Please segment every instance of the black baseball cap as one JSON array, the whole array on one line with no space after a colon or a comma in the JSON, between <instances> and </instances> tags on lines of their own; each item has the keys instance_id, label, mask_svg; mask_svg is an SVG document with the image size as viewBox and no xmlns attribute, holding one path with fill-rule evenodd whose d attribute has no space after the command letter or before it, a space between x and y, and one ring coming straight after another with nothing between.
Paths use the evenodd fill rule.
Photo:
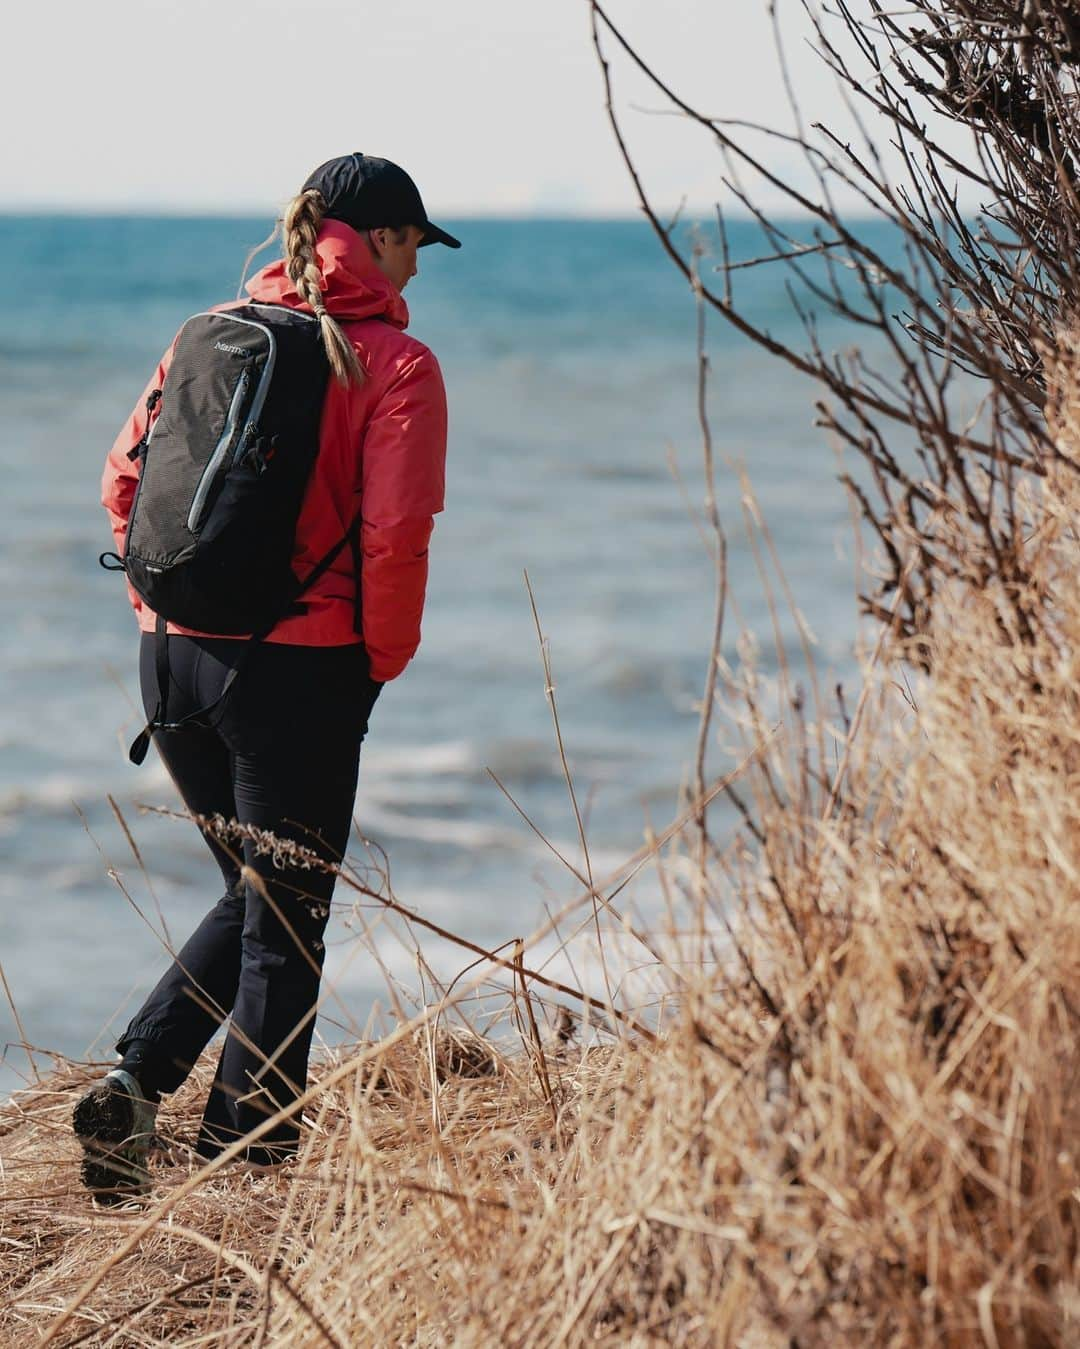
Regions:
<instances>
[{"instance_id":1,"label":"black baseball cap","mask_svg":"<svg viewBox=\"0 0 1080 1349\"><path fill-rule=\"evenodd\" d=\"M461 248L461 242L429 220L417 187L405 170L388 160L356 152L327 161L313 172L304 185L303 190L318 189L326 204L325 217L338 220L357 230L415 225L424 232L419 246L441 243L453 248Z\"/></svg>"}]
</instances>

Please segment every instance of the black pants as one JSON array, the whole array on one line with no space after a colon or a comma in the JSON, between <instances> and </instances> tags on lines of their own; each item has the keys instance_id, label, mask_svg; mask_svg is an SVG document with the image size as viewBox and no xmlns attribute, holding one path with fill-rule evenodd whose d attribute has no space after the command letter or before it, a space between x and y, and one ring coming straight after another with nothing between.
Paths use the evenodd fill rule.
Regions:
<instances>
[{"instance_id":1,"label":"black pants","mask_svg":"<svg viewBox=\"0 0 1080 1349\"><path fill-rule=\"evenodd\" d=\"M219 1024L232 1017L196 1146L210 1157L303 1093L323 959L323 939L335 877L259 840L258 831L267 831L336 863L345 853L355 795L359 751L380 685L369 679L367 655L362 645L317 648L265 643L251 649L228 697L205 720L155 735L155 743L188 808L197 815L234 820L250 829L223 842L202 831L223 875L226 892L189 939L117 1043L122 1055L133 1040L148 1059L144 1072L159 1092L179 1087ZM173 722L213 702L246 643L234 639L168 637L170 676L167 719ZM252 1161L274 1161L296 1149L299 1120L294 1117L277 1125L247 1152ZM158 704L153 635L144 635L140 652L141 686L148 717ZM241 862L262 882L241 880Z\"/></svg>"}]
</instances>

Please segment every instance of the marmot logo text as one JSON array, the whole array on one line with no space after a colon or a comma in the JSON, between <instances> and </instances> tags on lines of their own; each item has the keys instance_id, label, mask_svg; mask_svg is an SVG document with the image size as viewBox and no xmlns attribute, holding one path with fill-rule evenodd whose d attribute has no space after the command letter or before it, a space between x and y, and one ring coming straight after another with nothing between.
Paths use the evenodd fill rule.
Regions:
<instances>
[{"instance_id":1,"label":"marmot logo text","mask_svg":"<svg viewBox=\"0 0 1080 1349\"><path fill-rule=\"evenodd\" d=\"M217 349L229 353L247 357L252 354L250 350L218 341L215 341L214 346Z\"/></svg>"}]
</instances>

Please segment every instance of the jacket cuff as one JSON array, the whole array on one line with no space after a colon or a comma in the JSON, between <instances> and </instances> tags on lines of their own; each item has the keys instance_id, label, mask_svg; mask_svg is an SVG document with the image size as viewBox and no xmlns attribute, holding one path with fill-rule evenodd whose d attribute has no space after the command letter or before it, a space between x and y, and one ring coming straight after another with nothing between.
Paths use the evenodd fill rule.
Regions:
<instances>
[{"instance_id":1,"label":"jacket cuff","mask_svg":"<svg viewBox=\"0 0 1080 1349\"><path fill-rule=\"evenodd\" d=\"M400 675L409 663L409 658L404 659L370 653L369 677L374 681L381 684L391 681Z\"/></svg>"}]
</instances>

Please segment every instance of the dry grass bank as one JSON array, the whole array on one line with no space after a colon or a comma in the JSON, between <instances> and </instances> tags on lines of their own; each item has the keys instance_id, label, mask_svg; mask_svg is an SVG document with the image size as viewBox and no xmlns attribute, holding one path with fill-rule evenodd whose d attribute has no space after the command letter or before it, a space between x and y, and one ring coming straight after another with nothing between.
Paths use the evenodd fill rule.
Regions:
<instances>
[{"instance_id":1,"label":"dry grass bank","mask_svg":"<svg viewBox=\"0 0 1080 1349\"><path fill-rule=\"evenodd\" d=\"M815 725L795 710L741 786L748 825L726 846L709 842L703 878L694 836L661 865L673 901L714 933L728 919L732 956L721 975L665 971L682 1009L656 1044L633 1033L587 1051L548 1036L540 1052L444 1069L421 1030L326 1067L309 1107L310 1143L296 1167L274 1176L229 1166L199 1180L182 1152L158 1164L153 1202L139 1209L97 1212L77 1189L67 1111L82 1074L73 1068L2 1111L0 1342L35 1346L65 1308L71 1311L53 1343L214 1345L505 1344L1066 1345L1080 1340L1077 1019L1080 996L1080 549L1075 488L1050 479L1033 491L1026 563L1048 622L1021 638L1004 595L962 587L940 606L921 653L934 674L913 685L896 652L883 650L861 706L829 729L823 778ZM167 1108L164 1131L182 1140L193 1130L203 1072Z\"/></svg>"}]
</instances>

